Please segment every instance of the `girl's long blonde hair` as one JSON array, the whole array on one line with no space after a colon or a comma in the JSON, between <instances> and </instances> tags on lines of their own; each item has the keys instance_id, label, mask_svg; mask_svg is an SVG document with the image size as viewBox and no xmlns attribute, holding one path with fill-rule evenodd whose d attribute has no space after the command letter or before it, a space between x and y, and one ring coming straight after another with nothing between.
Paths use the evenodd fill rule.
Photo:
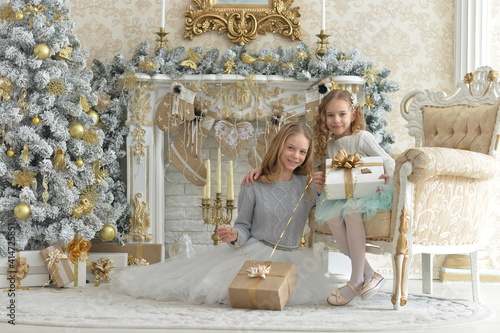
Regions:
<instances>
[{"instance_id":1,"label":"girl's long blonde hair","mask_svg":"<svg viewBox=\"0 0 500 333\"><path fill-rule=\"evenodd\" d=\"M298 134L302 134L309 140L309 148L307 152L306 157L303 163L293 171L294 174L310 176L312 172L314 159L311 133L309 129L305 124L298 122L292 122L283 126L272 141L270 146L263 159L261 167L262 171L258 179L259 180L266 183L270 183L278 180L280 175L284 168L280 158L280 156L284 148L285 141L292 135Z\"/></svg>"},{"instance_id":2,"label":"girl's long blonde hair","mask_svg":"<svg viewBox=\"0 0 500 333\"><path fill-rule=\"evenodd\" d=\"M328 140L333 137L333 133L331 133L326 123L326 108L329 103L334 100L343 100L347 102L351 105L351 110L356 113L356 118L351 124L351 130L353 134L365 128L364 119L362 109L359 105L353 105L352 93L346 90L340 89L336 89L330 91L322 100L318 108L318 113L315 119L316 122L313 128L314 136L315 158L323 163L326 157L326 148Z\"/></svg>"}]
</instances>

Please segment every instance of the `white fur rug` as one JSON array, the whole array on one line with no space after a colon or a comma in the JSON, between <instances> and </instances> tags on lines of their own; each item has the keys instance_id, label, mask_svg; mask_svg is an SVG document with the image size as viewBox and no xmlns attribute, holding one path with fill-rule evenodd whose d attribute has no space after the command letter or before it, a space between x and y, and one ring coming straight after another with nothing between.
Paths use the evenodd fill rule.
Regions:
<instances>
[{"instance_id":1,"label":"white fur rug","mask_svg":"<svg viewBox=\"0 0 500 333\"><path fill-rule=\"evenodd\" d=\"M406 329L422 329L458 325L485 320L494 316L494 311L483 305L464 300L453 300L414 294L410 295L408 304L399 311L393 310L389 292L381 292L368 302L358 299L343 307L332 307L325 303L314 305L288 306L282 311L273 311L234 309L227 305L192 305L179 302L164 302L145 299L137 299L124 295L111 293L106 284L96 287L89 283L85 289L65 289L61 293L51 288L46 289L34 288L28 291L18 291L15 298L16 310L16 324L31 324L76 327L134 328L205 329L236 331L254 330L309 331L319 332L401 330L402 326ZM7 293L3 293L1 304L6 304ZM7 322L6 316L2 314L0 322Z\"/></svg>"}]
</instances>

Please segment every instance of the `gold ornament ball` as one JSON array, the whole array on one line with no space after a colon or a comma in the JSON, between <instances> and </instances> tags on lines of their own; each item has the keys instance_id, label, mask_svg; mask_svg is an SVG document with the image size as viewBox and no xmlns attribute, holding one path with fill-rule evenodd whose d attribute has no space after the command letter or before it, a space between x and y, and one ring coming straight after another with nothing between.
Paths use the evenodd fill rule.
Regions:
<instances>
[{"instance_id":1,"label":"gold ornament ball","mask_svg":"<svg viewBox=\"0 0 500 333\"><path fill-rule=\"evenodd\" d=\"M34 116L36 117L32 118L32 122L34 125L38 125L40 122L40 118L38 116Z\"/></svg>"},{"instance_id":2,"label":"gold ornament ball","mask_svg":"<svg viewBox=\"0 0 500 333\"><path fill-rule=\"evenodd\" d=\"M17 12L16 15L16 19L20 21L24 19L24 14L21 12Z\"/></svg>"},{"instance_id":3,"label":"gold ornament ball","mask_svg":"<svg viewBox=\"0 0 500 333\"><path fill-rule=\"evenodd\" d=\"M6 153L7 156L11 158L15 156L15 153L13 149L11 148L9 148Z\"/></svg>"},{"instance_id":4,"label":"gold ornament ball","mask_svg":"<svg viewBox=\"0 0 500 333\"><path fill-rule=\"evenodd\" d=\"M17 218L21 220L25 220L30 217L31 213L31 209L30 208L27 204L23 203L21 203L17 205L14 210L14 213Z\"/></svg>"},{"instance_id":5,"label":"gold ornament ball","mask_svg":"<svg viewBox=\"0 0 500 333\"><path fill-rule=\"evenodd\" d=\"M75 163L77 167L83 167L84 165L84 161L80 158L78 158Z\"/></svg>"},{"instance_id":6,"label":"gold ornament ball","mask_svg":"<svg viewBox=\"0 0 500 333\"><path fill-rule=\"evenodd\" d=\"M79 123L75 123L71 125L69 130L72 137L76 139L81 139L84 137L85 133L85 129L83 125Z\"/></svg>"},{"instance_id":7,"label":"gold ornament ball","mask_svg":"<svg viewBox=\"0 0 500 333\"><path fill-rule=\"evenodd\" d=\"M37 45L36 45L33 52L36 57L40 60L44 60L48 58L50 55L51 51L48 45L44 43L42 43Z\"/></svg>"},{"instance_id":8,"label":"gold ornament ball","mask_svg":"<svg viewBox=\"0 0 500 333\"><path fill-rule=\"evenodd\" d=\"M97 112L93 110L89 110L87 113L87 115L91 116L93 118L94 122L94 124L97 124L99 121L99 114Z\"/></svg>"},{"instance_id":9,"label":"gold ornament ball","mask_svg":"<svg viewBox=\"0 0 500 333\"><path fill-rule=\"evenodd\" d=\"M100 230L99 234L101 238L105 241L112 241L116 236L116 230L114 226L110 225L106 225Z\"/></svg>"}]
</instances>

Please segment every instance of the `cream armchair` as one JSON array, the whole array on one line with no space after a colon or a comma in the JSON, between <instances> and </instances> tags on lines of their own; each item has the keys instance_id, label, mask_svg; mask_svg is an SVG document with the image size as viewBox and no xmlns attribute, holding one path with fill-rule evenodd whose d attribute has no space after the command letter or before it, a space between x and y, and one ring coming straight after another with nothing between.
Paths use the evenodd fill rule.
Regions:
<instances>
[{"instance_id":1,"label":"cream armchair","mask_svg":"<svg viewBox=\"0 0 500 333\"><path fill-rule=\"evenodd\" d=\"M393 270L394 274L392 302L396 310L407 303L409 268L415 254L422 253L422 277L424 293L432 293L432 259L434 254L470 254L473 301L480 301L477 255L484 223L489 218L488 205L498 163L496 157L500 139L500 86L496 72L487 67L481 67L475 73L466 75L464 81L459 83L455 92L448 97L442 92L431 92L427 90L412 91L403 98L401 105L401 114L408 122L409 134L415 137L417 147L406 150L397 158L394 176L394 198L392 211L380 213L371 220L364 223L367 234L367 251L371 253L390 253L393 257ZM312 213L308 224L311 229L310 241L314 242L315 235L329 233L327 225L318 226Z\"/></svg>"}]
</instances>

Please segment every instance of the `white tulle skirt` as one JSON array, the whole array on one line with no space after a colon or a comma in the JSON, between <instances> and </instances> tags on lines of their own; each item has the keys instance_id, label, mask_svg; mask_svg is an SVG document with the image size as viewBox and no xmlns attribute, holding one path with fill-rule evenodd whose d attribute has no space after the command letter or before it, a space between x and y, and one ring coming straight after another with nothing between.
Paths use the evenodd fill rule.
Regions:
<instances>
[{"instance_id":1,"label":"white tulle skirt","mask_svg":"<svg viewBox=\"0 0 500 333\"><path fill-rule=\"evenodd\" d=\"M189 303L218 303L229 304L229 297L228 288L244 263L248 258L238 249L227 244L223 244L211 250L191 258L181 257L174 257L153 265L140 267L129 267L114 272L111 276L110 286L112 290L128 294L135 297L148 298L160 300L179 300ZM311 248L301 248L291 251L275 250L271 261L288 262L296 263L297 275L297 284L288 301L287 305L324 302L332 290L337 286L326 277L324 265ZM268 260L273 248L251 237L242 248L248 253L253 260L260 261Z\"/></svg>"}]
</instances>

